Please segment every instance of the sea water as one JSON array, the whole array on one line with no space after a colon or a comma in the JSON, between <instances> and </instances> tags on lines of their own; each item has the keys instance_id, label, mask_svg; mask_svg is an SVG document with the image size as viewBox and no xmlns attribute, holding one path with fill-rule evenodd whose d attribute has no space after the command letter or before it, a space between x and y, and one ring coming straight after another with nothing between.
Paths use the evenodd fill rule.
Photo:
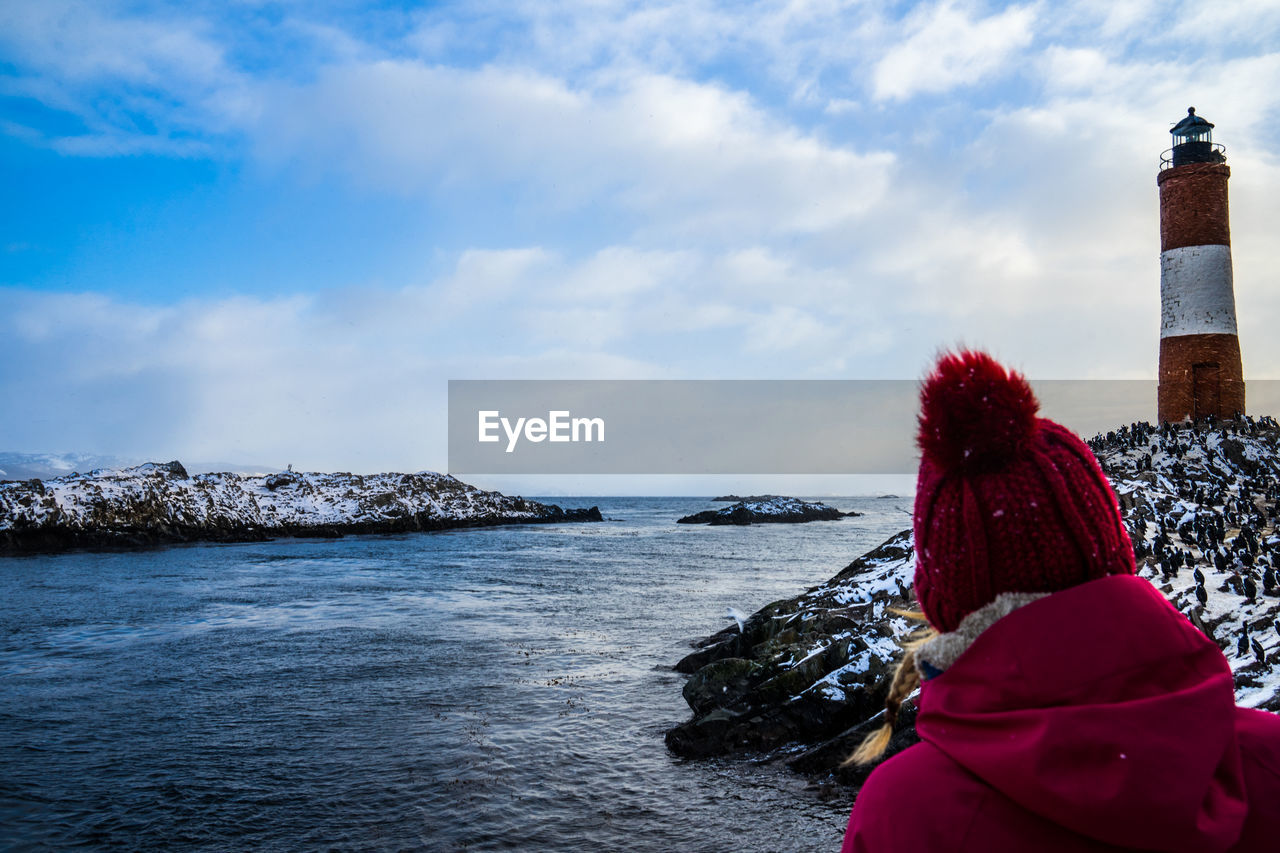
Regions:
<instances>
[{"instance_id":1,"label":"sea water","mask_svg":"<svg viewBox=\"0 0 1280 853\"><path fill-rule=\"evenodd\" d=\"M717 505L691 498L558 498L564 507L600 505L605 523L506 527L417 534L184 546L123 553L79 553L0 558L0 848L109 847L127 849L698 851L830 850L838 848L850 802L820 796L784 767L744 757L698 761L676 759L663 746L664 730L690 717L680 691L686 677L671 670L696 639L731 625L730 606L746 613L824 581L860 554L909 525L909 500L886 498L825 499L866 515L830 522L722 527L675 525L677 517Z\"/></svg>"}]
</instances>

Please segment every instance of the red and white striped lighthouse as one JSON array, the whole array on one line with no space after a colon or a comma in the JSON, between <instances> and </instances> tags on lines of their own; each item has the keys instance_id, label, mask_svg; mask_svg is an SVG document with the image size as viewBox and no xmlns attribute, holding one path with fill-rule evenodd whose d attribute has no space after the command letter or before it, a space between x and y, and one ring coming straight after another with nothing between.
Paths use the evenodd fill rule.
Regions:
<instances>
[{"instance_id":1,"label":"red and white striped lighthouse","mask_svg":"<svg viewBox=\"0 0 1280 853\"><path fill-rule=\"evenodd\" d=\"M1212 125L1189 108L1188 115L1172 128L1173 146L1163 157L1158 179L1160 195L1161 243L1161 325L1158 398L1158 421L1171 422L1208 417L1227 418L1245 411L1245 391L1236 319L1228 218L1228 180L1231 172L1225 161L1224 148L1211 140Z\"/></svg>"}]
</instances>

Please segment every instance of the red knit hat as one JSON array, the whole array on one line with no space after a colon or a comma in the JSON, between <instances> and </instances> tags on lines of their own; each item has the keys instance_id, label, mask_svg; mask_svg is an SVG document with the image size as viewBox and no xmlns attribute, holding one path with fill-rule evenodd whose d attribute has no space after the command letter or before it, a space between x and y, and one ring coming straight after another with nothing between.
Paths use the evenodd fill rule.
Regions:
<instances>
[{"instance_id":1,"label":"red knit hat","mask_svg":"<svg viewBox=\"0 0 1280 853\"><path fill-rule=\"evenodd\" d=\"M966 351L943 356L922 387L918 441L922 454L915 499L914 526L916 550L915 595L930 623L941 631L953 631L964 617L1004 592L1052 592L1109 575L1135 573L1132 544L1120 516L1116 497L1091 450L1069 430L1037 415L1039 404L1023 375L1005 369L985 353Z\"/></svg>"}]
</instances>

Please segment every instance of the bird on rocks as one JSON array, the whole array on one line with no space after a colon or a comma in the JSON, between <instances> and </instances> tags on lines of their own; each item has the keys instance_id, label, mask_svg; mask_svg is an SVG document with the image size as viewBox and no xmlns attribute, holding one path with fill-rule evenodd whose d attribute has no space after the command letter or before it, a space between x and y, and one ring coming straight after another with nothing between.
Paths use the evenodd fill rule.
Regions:
<instances>
[{"instance_id":1,"label":"bird on rocks","mask_svg":"<svg viewBox=\"0 0 1280 853\"><path fill-rule=\"evenodd\" d=\"M1243 657L1250 651L1250 639L1247 632L1241 634L1237 644L1238 657Z\"/></svg>"},{"instance_id":2,"label":"bird on rocks","mask_svg":"<svg viewBox=\"0 0 1280 853\"><path fill-rule=\"evenodd\" d=\"M1251 642L1251 648L1260 663L1266 664L1266 655L1262 646L1257 639L1253 639Z\"/></svg>"},{"instance_id":3,"label":"bird on rocks","mask_svg":"<svg viewBox=\"0 0 1280 853\"><path fill-rule=\"evenodd\" d=\"M1206 590L1202 583L1196 585L1196 596L1201 605L1207 604L1208 595Z\"/></svg>"},{"instance_id":4,"label":"bird on rocks","mask_svg":"<svg viewBox=\"0 0 1280 853\"><path fill-rule=\"evenodd\" d=\"M1202 586L1204 585L1205 579L1203 574L1199 568L1195 568L1193 572L1193 577L1197 585Z\"/></svg>"},{"instance_id":5,"label":"bird on rocks","mask_svg":"<svg viewBox=\"0 0 1280 853\"><path fill-rule=\"evenodd\" d=\"M1243 587L1246 600L1252 603L1256 600L1257 592L1257 586L1251 575L1246 574L1243 579Z\"/></svg>"}]
</instances>

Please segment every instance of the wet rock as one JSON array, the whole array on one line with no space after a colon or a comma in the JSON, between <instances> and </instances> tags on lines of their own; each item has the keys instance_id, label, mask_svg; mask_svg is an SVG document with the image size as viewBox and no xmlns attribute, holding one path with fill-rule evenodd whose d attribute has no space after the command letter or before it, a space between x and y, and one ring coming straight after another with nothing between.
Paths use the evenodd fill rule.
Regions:
<instances>
[{"instance_id":1,"label":"wet rock","mask_svg":"<svg viewBox=\"0 0 1280 853\"><path fill-rule=\"evenodd\" d=\"M759 663L739 658L726 658L707 664L692 675L683 688L683 697L695 713L718 707L732 706L747 693L752 682L752 677L760 667Z\"/></svg>"},{"instance_id":2,"label":"wet rock","mask_svg":"<svg viewBox=\"0 0 1280 853\"><path fill-rule=\"evenodd\" d=\"M874 714L883 700L898 648L895 637L909 630L908 622L890 611L910 604L901 594L904 575L909 578L913 557L909 531L904 531L854 562L831 581L794 598L774 602L747 618L740 633L735 625L700 642L697 649L676 665L679 671L693 673L685 696L694 712L693 718L669 731L666 740L671 751L689 757L720 755L745 750L766 752L799 742L815 743L834 736Z\"/></svg>"},{"instance_id":3,"label":"wet rock","mask_svg":"<svg viewBox=\"0 0 1280 853\"><path fill-rule=\"evenodd\" d=\"M857 786L861 785L878 764L919 741L915 726L918 707L912 702L908 702L900 709L897 722L886 751L877 761L863 765L845 764L846 759L852 754L867 736L878 730L883 723L883 715L878 713L814 747L809 748L787 761L787 766L795 772L810 776L831 775L841 784Z\"/></svg>"}]
</instances>

